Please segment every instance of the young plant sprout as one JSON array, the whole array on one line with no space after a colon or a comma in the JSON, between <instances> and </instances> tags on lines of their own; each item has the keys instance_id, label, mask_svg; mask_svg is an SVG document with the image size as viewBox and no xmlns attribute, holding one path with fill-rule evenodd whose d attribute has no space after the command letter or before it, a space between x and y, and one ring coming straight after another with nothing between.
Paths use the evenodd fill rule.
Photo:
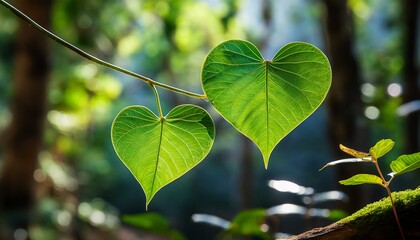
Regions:
<instances>
[{"instance_id":1,"label":"young plant sprout","mask_svg":"<svg viewBox=\"0 0 420 240\"><path fill-rule=\"evenodd\" d=\"M385 188L390 199L393 211L402 239L406 239L405 238L398 216L389 186L392 180L397 176L420 168L420 152L412 154L399 156L398 158L390 163L390 167L392 172L387 175L390 176L389 180L386 180L380 168L378 159L390 151L394 147L394 142L389 139L382 139L369 149L369 153L357 151L353 149L344 146L340 144L340 149L344 152L354 157L354 158L343 159L327 163L321 170L328 166L332 166L343 163L365 162L369 162L374 164L378 172L378 176L370 174L358 174L339 182L340 184L347 185L376 184Z\"/></svg>"}]
</instances>

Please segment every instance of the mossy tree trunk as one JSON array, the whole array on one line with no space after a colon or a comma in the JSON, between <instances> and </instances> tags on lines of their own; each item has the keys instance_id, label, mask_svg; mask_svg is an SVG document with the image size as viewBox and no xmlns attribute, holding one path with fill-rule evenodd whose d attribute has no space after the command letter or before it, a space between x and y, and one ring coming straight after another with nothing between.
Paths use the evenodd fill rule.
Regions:
<instances>
[{"instance_id":1,"label":"mossy tree trunk","mask_svg":"<svg viewBox=\"0 0 420 240\"><path fill-rule=\"evenodd\" d=\"M316 240L355 240L359 239L380 240L395 240L402 239L391 208L391 204L388 197L376 202L368 205L351 216L340 221L323 228L316 228L309 231L293 237L289 240L305 240L309 239ZM409 190L393 194L400 221L406 240L420 240L420 187L415 190Z\"/></svg>"}]
</instances>

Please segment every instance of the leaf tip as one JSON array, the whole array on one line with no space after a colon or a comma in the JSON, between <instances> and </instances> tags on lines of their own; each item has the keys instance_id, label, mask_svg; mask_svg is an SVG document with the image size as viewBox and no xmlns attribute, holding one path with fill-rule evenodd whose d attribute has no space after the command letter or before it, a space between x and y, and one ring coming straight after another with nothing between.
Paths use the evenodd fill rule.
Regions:
<instances>
[{"instance_id":1,"label":"leaf tip","mask_svg":"<svg viewBox=\"0 0 420 240\"><path fill-rule=\"evenodd\" d=\"M321 171L325 168L329 166L327 163L326 165L325 165L321 168L318 170Z\"/></svg>"},{"instance_id":2,"label":"leaf tip","mask_svg":"<svg viewBox=\"0 0 420 240\"><path fill-rule=\"evenodd\" d=\"M264 165L266 171L268 168L268 159L266 162L264 159Z\"/></svg>"}]
</instances>

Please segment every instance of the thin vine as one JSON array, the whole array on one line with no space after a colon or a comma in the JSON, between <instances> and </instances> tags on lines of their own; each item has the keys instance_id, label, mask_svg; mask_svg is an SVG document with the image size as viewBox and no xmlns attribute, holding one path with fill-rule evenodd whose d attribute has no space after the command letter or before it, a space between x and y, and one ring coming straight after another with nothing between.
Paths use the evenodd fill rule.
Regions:
<instances>
[{"instance_id":1,"label":"thin vine","mask_svg":"<svg viewBox=\"0 0 420 240\"><path fill-rule=\"evenodd\" d=\"M156 101L159 114L159 118L162 120L163 119L163 115L161 105L160 100L157 89L156 88L153 84L149 84L153 90L155 97Z\"/></svg>"},{"instance_id":2,"label":"thin vine","mask_svg":"<svg viewBox=\"0 0 420 240\"><path fill-rule=\"evenodd\" d=\"M147 83L151 85L159 87L167 90L185 95L191 97L201 99L205 99L207 98L205 94L200 94L192 92L161 83L151 79L123 68L107 62L92 55L73 45L49 31L37 23L29 17L9 3L3 0L0 0L0 3L8 9L15 15L22 20L29 24L30 26L39 31L48 37L53 40L86 59L95 63L106 67L125 74L134 77Z\"/></svg>"}]
</instances>

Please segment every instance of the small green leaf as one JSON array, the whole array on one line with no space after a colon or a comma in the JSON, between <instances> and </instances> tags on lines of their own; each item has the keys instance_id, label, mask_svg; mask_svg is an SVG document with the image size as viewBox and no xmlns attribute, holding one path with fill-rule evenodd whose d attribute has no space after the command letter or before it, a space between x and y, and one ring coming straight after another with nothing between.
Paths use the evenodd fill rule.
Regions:
<instances>
[{"instance_id":1,"label":"small green leaf","mask_svg":"<svg viewBox=\"0 0 420 240\"><path fill-rule=\"evenodd\" d=\"M369 153L377 159L381 157L387 153L393 148L394 144L394 142L390 139L383 139L378 142L370 149Z\"/></svg>"},{"instance_id":2,"label":"small green leaf","mask_svg":"<svg viewBox=\"0 0 420 240\"><path fill-rule=\"evenodd\" d=\"M383 186L384 186L381 179L378 176L370 174L358 174L356 175L355 175L350 178L343 180L339 181L340 184L347 185L351 185L370 184L377 184Z\"/></svg>"},{"instance_id":3,"label":"small green leaf","mask_svg":"<svg viewBox=\"0 0 420 240\"><path fill-rule=\"evenodd\" d=\"M274 148L280 141L318 108L325 98L330 86L332 76L329 62L325 55L317 48L307 43L297 42L288 44L279 50L272 60L265 60L257 48L252 44L246 41L236 40L230 40L215 47L208 55L203 65L201 78L203 89L211 103L218 112L239 131L252 140L260 150L264 159L264 164L267 169L270 155Z\"/></svg>"},{"instance_id":4,"label":"small green leaf","mask_svg":"<svg viewBox=\"0 0 420 240\"><path fill-rule=\"evenodd\" d=\"M400 175L417 169L420 168L420 152L408 155L402 155L395 160L391 162L390 166L395 175Z\"/></svg>"},{"instance_id":5,"label":"small green leaf","mask_svg":"<svg viewBox=\"0 0 420 240\"><path fill-rule=\"evenodd\" d=\"M117 154L121 160L131 172L140 184L145 193L146 199L146 208L155 194L163 187L181 176L187 172L203 160L210 150L214 140L215 133L214 124L209 114L203 109L194 105L181 105L176 107L164 118L159 118L147 108L142 106L131 106L124 109L117 115L113 123L111 131L112 143Z\"/></svg>"},{"instance_id":6,"label":"small green leaf","mask_svg":"<svg viewBox=\"0 0 420 240\"><path fill-rule=\"evenodd\" d=\"M352 158L342 159L330 162L323 166L319 171L320 171L327 167L336 165L344 163L348 163L363 162L372 162L372 159L370 157L366 157L364 158Z\"/></svg>"}]
</instances>

